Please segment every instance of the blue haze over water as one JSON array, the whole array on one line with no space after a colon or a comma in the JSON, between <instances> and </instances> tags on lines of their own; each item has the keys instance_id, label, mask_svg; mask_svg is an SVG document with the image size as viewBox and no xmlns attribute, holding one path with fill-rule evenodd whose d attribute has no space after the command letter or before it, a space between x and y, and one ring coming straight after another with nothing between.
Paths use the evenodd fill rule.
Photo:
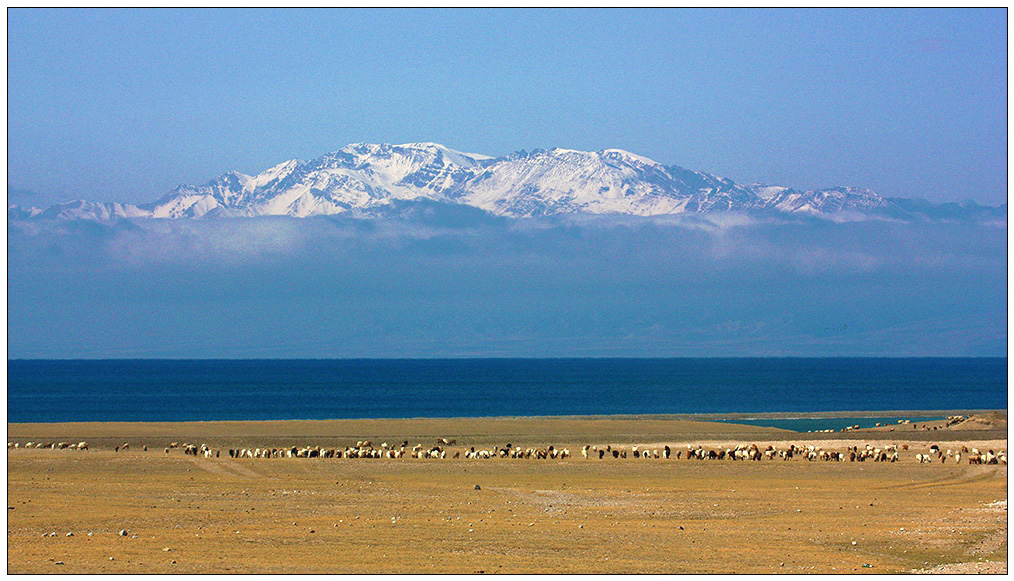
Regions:
<instances>
[{"instance_id":1,"label":"blue haze over water","mask_svg":"<svg viewBox=\"0 0 1014 581\"><path fill-rule=\"evenodd\" d=\"M678 359L486 359L240 360L9 360L8 365L8 422L269 420L373 418L799 412L915 410L1007 409L1007 359L1001 358L746 358L742 359L682 358Z\"/></svg>"}]
</instances>

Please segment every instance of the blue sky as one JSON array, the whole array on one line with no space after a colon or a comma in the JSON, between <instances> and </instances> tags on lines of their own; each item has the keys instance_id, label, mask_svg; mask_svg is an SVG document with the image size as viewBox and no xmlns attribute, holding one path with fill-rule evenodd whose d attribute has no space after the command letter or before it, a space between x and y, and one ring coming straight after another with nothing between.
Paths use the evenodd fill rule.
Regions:
<instances>
[{"instance_id":1,"label":"blue sky","mask_svg":"<svg viewBox=\"0 0 1014 581\"><path fill-rule=\"evenodd\" d=\"M255 173L292 157L310 159L353 142L435 141L460 150L499 155L522 149L561 147L589 150L618 147L670 164L711 172L743 182L765 182L804 188L852 185L871 188L884 195L998 204L1006 202L1007 71L1005 10L61 10L14 9L8 10L8 186L40 193L39 202L75 198L136 202L153 200L181 183L202 183L228 170Z\"/></svg>"}]
</instances>

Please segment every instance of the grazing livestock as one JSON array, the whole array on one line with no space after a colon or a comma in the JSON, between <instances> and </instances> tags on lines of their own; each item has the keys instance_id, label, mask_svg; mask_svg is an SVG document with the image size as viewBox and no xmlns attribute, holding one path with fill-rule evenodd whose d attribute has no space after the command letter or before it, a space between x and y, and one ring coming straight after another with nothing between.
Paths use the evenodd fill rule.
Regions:
<instances>
[{"instance_id":1,"label":"grazing livestock","mask_svg":"<svg viewBox=\"0 0 1014 581\"><path fill-rule=\"evenodd\" d=\"M284 448L254 448L226 449L230 458L302 458L315 459L368 458L393 460L408 457L434 461L446 460L450 456L456 460L525 459L567 460L570 456L570 449L553 446L522 448L510 443L479 448L450 450L446 447L457 442L452 439L439 437L431 448L418 443L410 449L408 440L398 448L385 442L374 450L368 440L357 441L355 447L329 448L313 445ZM881 444L850 445L842 451L824 450L815 442L811 445L788 444L759 446L753 443L730 444L726 447L712 444L710 449L700 444L687 444L686 455L687 460L751 460L755 462L776 460L790 461L801 455L809 462L859 462L870 461L879 463L899 461L899 450L908 450L908 444ZM612 447L613 446L581 445L581 457L604 459L609 453L615 459L627 458L628 452L636 459L671 459L674 453L669 444L655 449L639 445ZM914 455L917 463L933 463L938 458L942 464L951 460L959 465L963 454L954 450L942 450L938 444L927 447L928 452ZM1006 465L1006 452L989 450L984 453L962 446L969 464ZM172 447L182 447L184 454L208 458L219 458L221 452L205 444L173 443L162 451L167 455ZM54 443L30 442L24 447L88 450L88 443L58 442ZM8 448L18 448L18 443L9 442ZM676 459L682 459L682 451L676 451ZM124 443L123 450L129 450L129 443Z\"/></svg>"}]
</instances>

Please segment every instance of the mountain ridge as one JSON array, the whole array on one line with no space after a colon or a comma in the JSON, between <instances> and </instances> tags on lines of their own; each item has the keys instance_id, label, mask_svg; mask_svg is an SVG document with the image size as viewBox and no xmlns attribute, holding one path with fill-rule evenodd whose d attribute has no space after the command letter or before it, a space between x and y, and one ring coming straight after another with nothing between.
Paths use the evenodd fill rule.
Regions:
<instances>
[{"instance_id":1,"label":"mountain ridge","mask_svg":"<svg viewBox=\"0 0 1014 581\"><path fill-rule=\"evenodd\" d=\"M272 216L308 217L321 215L368 214L401 201L421 200L470 206L498 216L524 218L576 213L649 216L719 212L735 212L913 220L1006 220L1006 205L994 207L968 203L933 204L919 199L884 197L869 189L845 186L807 190L768 184L741 184L720 176L661 163L615 147L592 152L559 148L522 151L498 157L460 152L430 141L396 145L355 143L308 161L290 159L253 176L231 171L199 185L182 184L155 201L137 205L77 200L39 209L8 205L8 219L86 219L104 221L120 219L171 219Z\"/></svg>"}]
</instances>

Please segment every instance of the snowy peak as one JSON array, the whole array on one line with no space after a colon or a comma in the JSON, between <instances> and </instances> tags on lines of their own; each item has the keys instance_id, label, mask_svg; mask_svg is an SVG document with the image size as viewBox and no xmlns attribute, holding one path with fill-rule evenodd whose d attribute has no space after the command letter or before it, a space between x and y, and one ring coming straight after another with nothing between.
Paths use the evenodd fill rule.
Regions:
<instances>
[{"instance_id":1,"label":"snowy peak","mask_svg":"<svg viewBox=\"0 0 1014 581\"><path fill-rule=\"evenodd\" d=\"M478 167L482 162L492 158L475 154L469 154L455 151L435 143L412 143L399 145L355 143L320 158L324 166L354 170L363 170L368 169L387 176L397 181L427 166L465 168Z\"/></svg>"},{"instance_id":2,"label":"snowy peak","mask_svg":"<svg viewBox=\"0 0 1014 581\"><path fill-rule=\"evenodd\" d=\"M280 183L294 174L301 168L302 164L299 160L293 159L277 165L251 178L235 172L227 175L243 183L243 190L251 192L270 188L275 185Z\"/></svg>"},{"instance_id":3,"label":"snowy peak","mask_svg":"<svg viewBox=\"0 0 1014 581\"><path fill-rule=\"evenodd\" d=\"M768 188L763 189L765 205L784 212L803 213L818 215L839 213L847 211L864 212L870 212L889 206L889 202L871 190L858 188L840 187L800 192L786 188Z\"/></svg>"},{"instance_id":4,"label":"snowy peak","mask_svg":"<svg viewBox=\"0 0 1014 581\"><path fill-rule=\"evenodd\" d=\"M75 200L54 205L41 212L36 211L32 212L32 217L37 217L43 219L68 220L83 220L108 221L119 218L137 218L148 217L148 212L133 205L110 202L100 203L81 200ZM13 210L16 206L9 209L9 218Z\"/></svg>"},{"instance_id":5,"label":"snowy peak","mask_svg":"<svg viewBox=\"0 0 1014 581\"><path fill-rule=\"evenodd\" d=\"M338 214L353 208L365 208L389 203L393 200L436 197L472 175L470 169L479 167L491 157L459 152L434 143L414 143L399 145L357 143L307 162L291 159L252 177L232 171L199 186L181 185L158 201L142 206L155 218L176 218L214 216L288 215L300 217L322 214Z\"/></svg>"},{"instance_id":6,"label":"snowy peak","mask_svg":"<svg viewBox=\"0 0 1014 581\"><path fill-rule=\"evenodd\" d=\"M609 159L621 161L632 164L649 165L661 165L656 162L646 157L640 156L621 149L605 149L597 153L604 159Z\"/></svg>"},{"instance_id":7,"label":"snowy peak","mask_svg":"<svg viewBox=\"0 0 1014 581\"><path fill-rule=\"evenodd\" d=\"M448 148L440 144L429 142L414 143L404 144L392 147L408 151L420 151L429 154L435 154L437 158L441 160L446 164L448 163L460 167L477 167L484 161L493 159L492 157L479 154L459 152Z\"/></svg>"},{"instance_id":8,"label":"snowy peak","mask_svg":"<svg viewBox=\"0 0 1014 581\"><path fill-rule=\"evenodd\" d=\"M564 212L618 213L645 215L682 212L690 194L665 167L649 159L618 150L588 152L557 148L517 154L497 160L468 184L468 193L462 197L463 201L496 214L519 216L543 215Z\"/></svg>"},{"instance_id":9,"label":"snowy peak","mask_svg":"<svg viewBox=\"0 0 1014 581\"><path fill-rule=\"evenodd\" d=\"M394 144L354 143L310 161L288 160L253 176L230 171L202 185L181 185L156 201L138 206L77 201L56 205L44 211L8 207L8 219L82 219L248 217L266 215L308 216L341 214L352 211L366 215L379 215L373 210L399 206L408 200L470 206L498 216L527 217L568 213L623 214L643 216L714 212L762 212L819 216L886 217L894 219L952 219L968 214L1006 222L1006 208L948 206L947 212L939 213L936 205L909 200L884 198L869 189L842 187L803 191L783 186L763 184L743 185L722 177L665 164L615 147L592 152L561 148L520 151L497 158L457 151L433 142Z\"/></svg>"}]
</instances>

